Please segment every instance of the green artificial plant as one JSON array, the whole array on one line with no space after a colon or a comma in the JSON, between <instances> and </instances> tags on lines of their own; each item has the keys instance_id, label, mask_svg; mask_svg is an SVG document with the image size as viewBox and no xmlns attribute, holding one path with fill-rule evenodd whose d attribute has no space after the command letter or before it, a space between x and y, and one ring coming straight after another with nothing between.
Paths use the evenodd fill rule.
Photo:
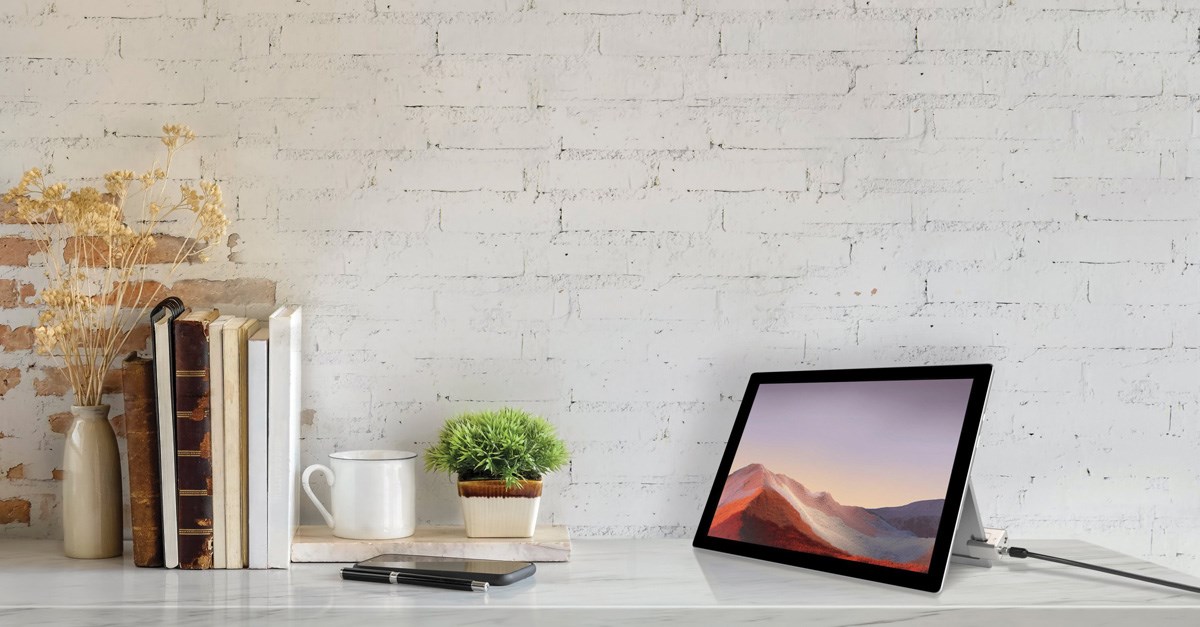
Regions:
<instances>
[{"instance_id":1,"label":"green artificial plant","mask_svg":"<svg viewBox=\"0 0 1200 627\"><path fill-rule=\"evenodd\" d=\"M564 443L557 435L553 426L544 419L515 408L503 408L498 410L465 413L449 420L442 426L437 443L425 451L425 468L429 471L443 471L457 474L460 481L490 479L504 481L507 488L520 487L522 480L540 480L543 475L561 468L568 460L569 456Z\"/></svg>"}]
</instances>

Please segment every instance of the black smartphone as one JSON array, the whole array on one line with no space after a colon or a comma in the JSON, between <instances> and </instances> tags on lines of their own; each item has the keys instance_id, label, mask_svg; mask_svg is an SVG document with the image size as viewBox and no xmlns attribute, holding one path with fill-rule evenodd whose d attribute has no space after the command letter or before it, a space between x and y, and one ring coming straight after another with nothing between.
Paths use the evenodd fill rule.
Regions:
<instances>
[{"instance_id":1,"label":"black smartphone","mask_svg":"<svg viewBox=\"0 0 1200 627\"><path fill-rule=\"evenodd\" d=\"M397 554L383 554L355 564L355 568L385 572L396 572L413 573L451 577L484 582L496 586L505 586L533 575L536 570L535 564L528 562L437 557Z\"/></svg>"}]
</instances>

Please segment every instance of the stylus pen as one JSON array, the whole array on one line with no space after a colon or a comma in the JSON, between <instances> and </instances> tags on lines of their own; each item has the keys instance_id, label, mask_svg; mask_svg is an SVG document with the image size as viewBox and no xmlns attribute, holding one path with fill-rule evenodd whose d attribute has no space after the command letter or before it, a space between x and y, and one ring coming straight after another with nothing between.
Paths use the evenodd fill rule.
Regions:
<instances>
[{"instance_id":1,"label":"stylus pen","mask_svg":"<svg viewBox=\"0 0 1200 627\"><path fill-rule=\"evenodd\" d=\"M381 583L414 585L447 589L468 591L487 592L489 588L489 583L485 582L447 577L392 571L387 572L362 570L344 567L341 571L343 579L350 580Z\"/></svg>"}]
</instances>

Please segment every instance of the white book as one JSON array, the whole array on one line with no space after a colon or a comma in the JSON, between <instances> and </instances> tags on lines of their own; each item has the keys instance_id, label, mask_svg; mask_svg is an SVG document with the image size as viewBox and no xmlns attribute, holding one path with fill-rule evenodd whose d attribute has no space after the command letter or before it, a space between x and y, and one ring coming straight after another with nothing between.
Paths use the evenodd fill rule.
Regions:
<instances>
[{"instance_id":1,"label":"white book","mask_svg":"<svg viewBox=\"0 0 1200 627\"><path fill-rule=\"evenodd\" d=\"M225 460L223 362L223 329L234 316L222 315L209 324L208 332L209 348L209 371L211 434L210 446L212 469L212 495L213 518L212 522L213 536L213 568L220 569L226 568L227 557L225 523Z\"/></svg>"},{"instance_id":2,"label":"white book","mask_svg":"<svg viewBox=\"0 0 1200 627\"><path fill-rule=\"evenodd\" d=\"M299 455L301 359L301 307L294 305L285 305L272 314L269 320L268 435L267 479L268 513L268 564L270 568L289 568L291 543L298 525L298 500L296 496L299 466Z\"/></svg>"},{"instance_id":3,"label":"white book","mask_svg":"<svg viewBox=\"0 0 1200 627\"><path fill-rule=\"evenodd\" d=\"M248 353L248 339L259 326L258 320L235 318L228 322L222 335L223 355L225 446L225 528L226 532L227 568L235 569L247 567L247 522L247 470Z\"/></svg>"},{"instance_id":4,"label":"white book","mask_svg":"<svg viewBox=\"0 0 1200 627\"><path fill-rule=\"evenodd\" d=\"M179 562L177 538L178 530L176 504L177 486L175 468L175 440L172 363L170 315L166 314L154 322L154 359L156 394L156 407L159 431L160 474L162 513L163 517L162 532L164 543L164 567L169 568L178 568Z\"/></svg>"},{"instance_id":5,"label":"white book","mask_svg":"<svg viewBox=\"0 0 1200 627\"><path fill-rule=\"evenodd\" d=\"M247 559L250 569L268 569L267 533L268 529L268 489L267 485L268 449L268 403L269 329L263 326L250 336L248 344L247 397L247 484L248 496L247 511L248 533L248 550Z\"/></svg>"}]
</instances>

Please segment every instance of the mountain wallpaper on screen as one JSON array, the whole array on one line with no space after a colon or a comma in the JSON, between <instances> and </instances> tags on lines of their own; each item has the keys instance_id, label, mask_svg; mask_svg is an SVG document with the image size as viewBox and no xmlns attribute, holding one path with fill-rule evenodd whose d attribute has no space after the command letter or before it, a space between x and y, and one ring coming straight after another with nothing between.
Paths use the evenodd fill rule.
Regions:
<instances>
[{"instance_id":1,"label":"mountain wallpaper on screen","mask_svg":"<svg viewBox=\"0 0 1200 627\"><path fill-rule=\"evenodd\" d=\"M772 472L762 464L752 463L737 470L728 476L709 532L710 536L924 573L928 572L934 541L943 506L943 499L922 500L900 506L869 509L840 503L828 492L813 492L789 476Z\"/></svg>"}]
</instances>

